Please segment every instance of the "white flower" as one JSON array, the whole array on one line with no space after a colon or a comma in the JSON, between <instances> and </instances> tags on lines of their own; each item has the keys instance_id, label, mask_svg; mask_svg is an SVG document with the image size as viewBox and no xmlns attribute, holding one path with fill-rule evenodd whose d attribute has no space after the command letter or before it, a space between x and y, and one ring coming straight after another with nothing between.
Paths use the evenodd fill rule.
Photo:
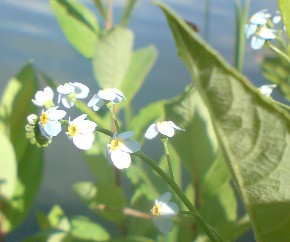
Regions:
<instances>
[{"instance_id":1,"label":"white flower","mask_svg":"<svg viewBox=\"0 0 290 242\"><path fill-rule=\"evenodd\" d=\"M27 120L29 124L34 125L38 117L36 116L38 115L32 114L31 114L27 116Z\"/></svg>"},{"instance_id":2,"label":"white flower","mask_svg":"<svg viewBox=\"0 0 290 242\"><path fill-rule=\"evenodd\" d=\"M259 28L255 34L252 38L251 43L251 47L254 49L258 49L262 48L266 40L276 39L276 35L274 34L275 30L270 29L264 26L264 27Z\"/></svg>"},{"instance_id":3,"label":"white flower","mask_svg":"<svg viewBox=\"0 0 290 242\"><path fill-rule=\"evenodd\" d=\"M72 138L73 144L79 148L79 149L86 150L90 149L94 140L94 136L93 132L97 126L97 124L89 120L84 119L88 116L85 114L83 114L78 117L73 120L74 121L69 121L68 130L66 133L71 140Z\"/></svg>"},{"instance_id":4,"label":"white flower","mask_svg":"<svg viewBox=\"0 0 290 242\"><path fill-rule=\"evenodd\" d=\"M276 88L276 85L264 85L260 87L259 90L260 91L262 95L267 96L269 97L271 94L274 88Z\"/></svg>"},{"instance_id":5,"label":"white flower","mask_svg":"<svg viewBox=\"0 0 290 242\"><path fill-rule=\"evenodd\" d=\"M53 103L53 98L54 94L52 89L49 87L45 87L43 91L37 91L37 93L35 95L35 99L32 99L32 101L35 105L40 107L47 106L47 107L52 105Z\"/></svg>"},{"instance_id":6,"label":"white flower","mask_svg":"<svg viewBox=\"0 0 290 242\"><path fill-rule=\"evenodd\" d=\"M272 20L273 24L277 24L281 22L282 18L280 12L281 11L276 11L274 17L273 15Z\"/></svg>"},{"instance_id":7,"label":"white flower","mask_svg":"<svg viewBox=\"0 0 290 242\"><path fill-rule=\"evenodd\" d=\"M124 94L119 89L115 88L104 88L106 89L99 90L97 94L95 94L88 104L88 107L92 107L94 111L98 111L105 103L105 101L108 101L114 103L114 104L119 103L125 98Z\"/></svg>"},{"instance_id":8,"label":"white flower","mask_svg":"<svg viewBox=\"0 0 290 242\"><path fill-rule=\"evenodd\" d=\"M108 157L118 169L122 169L127 168L130 166L131 162L131 158L130 154L136 152L140 150L140 144L134 140L130 139L133 135L133 132L130 131L118 134L114 134L111 143L107 145L107 155Z\"/></svg>"},{"instance_id":9,"label":"white flower","mask_svg":"<svg viewBox=\"0 0 290 242\"><path fill-rule=\"evenodd\" d=\"M150 139L152 139L156 137L159 133L165 136L170 137L174 136L175 132L175 130L179 130L183 131L185 130L181 128L176 125L171 121L161 121L163 122L158 122L155 124L151 124L147 130L145 134L145 138Z\"/></svg>"},{"instance_id":10,"label":"white flower","mask_svg":"<svg viewBox=\"0 0 290 242\"><path fill-rule=\"evenodd\" d=\"M173 229L173 222L170 220L177 215L179 211L179 208L176 203L170 202L168 201L170 200L172 195L170 192L165 192L160 198L156 199L153 207L151 210L151 212L153 216L153 222L154 224L160 232L165 234L166 233L171 232Z\"/></svg>"},{"instance_id":11,"label":"white flower","mask_svg":"<svg viewBox=\"0 0 290 242\"><path fill-rule=\"evenodd\" d=\"M258 26L262 26L266 25L267 21L271 16L269 13L266 12L269 10L264 9L252 15L248 22L248 24L246 24L245 29L246 37L248 38L255 33L258 27Z\"/></svg>"},{"instance_id":12,"label":"white flower","mask_svg":"<svg viewBox=\"0 0 290 242\"><path fill-rule=\"evenodd\" d=\"M73 101L67 96L73 93L75 94L75 98L79 99L83 99L87 97L89 92L89 88L85 85L78 82L73 82L75 83L70 82L68 83L66 83L57 87L57 91L59 92L58 103L62 102L63 105L67 108L74 106L74 105Z\"/></svg>"},{"instance_id":13,"label":"white flower","mask_svg":"<svg viewBox=\"0 0 290 242\"><path fill-rule=\"evenodd\" d=\"M39 122L39 126L41 131L43 135L47 137L56 136L61 132L61 124L58 119L62 119L66 114L66 112L62 110L57 110L58 106L55 107L52 107L48 109L45 111L43 110L41 116L40 114Z\"/></svg>"}]
</instances>

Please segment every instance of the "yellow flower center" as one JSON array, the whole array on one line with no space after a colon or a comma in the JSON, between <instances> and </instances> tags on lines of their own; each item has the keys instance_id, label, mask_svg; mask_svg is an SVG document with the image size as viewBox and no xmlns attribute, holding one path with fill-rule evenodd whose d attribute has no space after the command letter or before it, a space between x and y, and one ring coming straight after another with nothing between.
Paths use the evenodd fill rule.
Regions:
<instances>
[{"instance_id":1,"label":"yellow flower center","mask_svg":"<svg viewBox=\"0 0 290 242\"><path fill-rule=\"evenodd\" d=\"M157 125L161 125L167 122L168 121L161 121L156 123Z\"/></svg>"},{"instance_id":2,"label":"yellow flower center","mask_svg":"<svg viewBox=\"0 0 290 242\"><path fill-rule=\"evenodd\" d=\"M45 124L49 121L48 114L49 113L44 113L42 114L41 114L40 118L40 122L43 126Z\"/></svg>"},{"instance_id":3,"label":"yellow flower center","mask_svg":"<svg viewBox=\"0 0 290 242\"><path fill-rule=\"evenodd\" d=\"M75 124L71 124L68 128L68 133L71 137L75 136L78 132L78 128L77 127Z\"/></svg>"},{"instance_id":4,"label":"yellow flower center","mask_svg":"<svg viewBox=\"0 0 290 242\"><path fill-rule=\"evenodd\" d=\"M156 204L158 205L154 205L151 211L153 216L159 216L160 214L160 204Z\"/></svg>"},{"instance_id":5,"label":"yellow flower center","mask_svg":"<svg viewBox=\"0 0 290 242\"><path fill-rule=\"evenodd\" d=\"M120 147L122 143L123 142L119 139L114 139L112 140L110 146L111 144L110 149L112 150L116 150L120 149Z\"/></svg>"}]
</instances>

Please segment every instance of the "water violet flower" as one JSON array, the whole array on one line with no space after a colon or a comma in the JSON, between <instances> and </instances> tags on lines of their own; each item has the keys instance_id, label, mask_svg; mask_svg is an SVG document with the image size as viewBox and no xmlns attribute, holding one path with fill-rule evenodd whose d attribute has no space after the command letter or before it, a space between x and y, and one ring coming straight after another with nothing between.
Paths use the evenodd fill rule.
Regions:
<instances>
[{"instance_id":1,"label":"water violet flower","mask_svg":"<svg viewBox=\"0 0 290 242\"><path fill-rule=\"evenodd\" d=\"M32 99L32 101L36 106L49 108L53 106L53 98L54 94L52 89L49 87L45 87L43 91L37 91L37 93L35 95L35 99Z\"/></svg>"},{"instance_id":2,"label":"water violet flower","mask_svg":"<svg viewBox=\"0 0 290 242\"><path fill-rule=\"evenodd\" d=\"M43 109L42 113L39 118L39 127L43 135L47 137L48 138L52 136L57 136L61 131L61 124L59 120L63 118L66 114L66 112L62 110L57 110L58 106L54 107L52 107L48 109L45 111Z\"/></svg>"},{"instance_id":3,"label":"water violet flower","mask_svg":"<svg viewBox=\"0 0 290 242\"><path fill-rule=\"evenodd\" d=\"M92 121L84 119L87 117L87 114L83 114L76 118L72 121L69 120L68 130L66 133L69 138L73 141L74 145L78 147L79 149L86 150L90 149L94 140L94 136L93 132L97 126L97 124Z\"/></svg>"},{"instance_id":4,"label":"water violet flower","mask_svg":"<svg viewBox=\"0 0 290 242\"><path fill-rule=\"evenodd\" d=\"M127 168L130 166L131 162L131 158L130 154L134 153L140 150L140 144L134 140L130 139L133 135L133 132L129 131L126 132L118 134L114 133L111 143L107 145L107 156L118 169L122 169Z\"/></svg>"},{"instance_id":5,"label":"water violet flower","mask_svg":"<svg viewBox=\"0 0 290 242\"><path fill-rule=\"evenodd\" d=\"M248 38L255 33L258 27L258 26L262 26L266 25L267 21L271 16L271 14L269 14L267 9L266 9L259 11L252 15L245 27L245 29L246 37Z\"/></svg>"},{"instance_id":6,"label":"water violet flower","mask_svg":"<svg viewBox=\"0 0 290 242\"><path fill-rule=\"evenodd\" d=\"M120 103L125 97L123 93L119 89L115 88L104 88L106 89L99 90L97 94L95 94L88 104L88 107L92 107L94 111L98 111L105 103L106 102L112 102L113 104Z\"/></svg>"},{"instance_id":7,"label":"water violet flower","mask_svg":"<svg viewBox=\"0 0 290 242\"><path fill-rule=\"evenodd\" d=\"M170 137L174 136L176 130L180 130L183 131L185 130L181 128L176 125L171 121L161 121L163 122L158 122L155 124L151 124L145 133L145 138L149 139L153 139L154 138L159 134L161 134L165 136Z\"/></svg>"},{"instance_id":8,"label":"water violet flower","mask_svg":"<svg viewBox=\"0 0 290 242\"><path fill-rule=\"evenodd\" d=\"M173 223L171 219L177 215L179 211L179 208L177 204L169 201L171 199L172 195L170 192L166 192L159 198L155 200L153 208L152 207L151 212L153 216L153 222L154 224L160 232L165 234L166 233L171 232L173 229Z\"/></svg>"},{"instance_id":9,"label":"water violet flower","mask_svg":"<svg viewBox=\"0 0 290 242\"><path fill-rule=\"evenodd\" d=\"M83 99L87 97L89 92L89 88L85 85L81 83L77 82L68 82L70 83L66 83L57 87L57 90L59 94L58 101L58 103L62 102L63 105L67 108L74 106L74 102L69 98L69 95L74 94L76 95L74 97L78 99Z\"/></svg>"},{"instance_id":10,"label":"water violet flower","mask_svg":"<svg viewBox=\"0 0 290 242\"><path fill-rule=\"evenodd\" d=\"M274 88L276 88L276 85L264 85L259 88L259 89L262 95L269 97L270 97L271 94Z\"/></svg>"}]
</instances>

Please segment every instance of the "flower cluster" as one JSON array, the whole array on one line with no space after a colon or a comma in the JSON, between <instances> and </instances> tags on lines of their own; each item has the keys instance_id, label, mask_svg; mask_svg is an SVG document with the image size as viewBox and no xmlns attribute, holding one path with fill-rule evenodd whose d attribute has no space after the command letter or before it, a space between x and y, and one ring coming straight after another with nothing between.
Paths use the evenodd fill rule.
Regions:
<instances>
[{"instance_id":1,"label":"flower cluster","mask_svg":"<svg viewBox=\"0 0 290 242\"><path fill-rule=\"evenodd\" d=\"M87 150L92 147L94 140L94 132L97 127L96 123L87 119L87 114L83 114L71 120L71 117L65 118L69 114L64 109L69 109L74 106L77 99L84 99L88 97L89 91L88 87L78 82L70 82L63 85L59 85L56 89L58 93L57 106L53 102L54 94L53 90L49 87L37 92L31 102L42 109L40 115L31 114L27 117L26 134L27 138L34 144L38 146L46 147L52 142L52 138L58 136L61 132L65 127L68 139L72 141L75 146L83 150ZM106 148L107 157L117 169L124 169L129 167L131 163L131 155L140 151L141 147L139 143L132 139L133 135L133 131L121 132L116 125L117 132L113 134L110 142ZM153 216L153 223L161 233L166 233L172 231L173 225L171 218L177 215L179 209L176 204L169 201L172 195L168 191L159 198L155 200L155 203L151 211ZM95 111L98 111L101 107L105 105L112 111L111 107L116 104L120 103L125 97L121 91L115 88L106 88L97 92L90 100L87 105ZM162 139L166 138L173 137L177 130L184 130L170 121L162 121L150 125L145 133L145 138L152 139L158 136ZM115 118L115 114L112 114L112 118Z\"/></svg>"},{"instance_id":2,"label":"flower cluster","mask_svg":"<svg viewBox=\"0 0 290 242\"><path fill-rule=\"evenodd\" d=\"M276 12L274 16L272 18L272 16L266 9L255 13L251 17L245 27L245 31L246 37L251 39L251 47L254 49L258 49L262 48L266 41L272 40L276 38L276 31L268 26L273 26L278 23L281 22L281 17L279 12Z\"/></svg>"}]
</instances>

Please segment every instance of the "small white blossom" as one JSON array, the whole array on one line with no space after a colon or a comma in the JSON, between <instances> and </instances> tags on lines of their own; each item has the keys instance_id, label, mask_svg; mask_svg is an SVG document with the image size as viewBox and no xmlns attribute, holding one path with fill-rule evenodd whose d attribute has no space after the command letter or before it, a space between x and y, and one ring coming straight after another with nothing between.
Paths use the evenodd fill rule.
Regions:
<instances>
[{"instance_id":1,"label":"small white blossom","mask_svg":"<svg viewBox=\"0 0 290 242\"><path fill-rule=\"evenodd\" d=\"M57 90L59 94L58 101L58 103L62 102L63 105L67 108L74 106L74 103L73 102L68 96L73 93L75 94L75 98L79 99L83 99L87 97L89 92L89 88L85 85L78 82L68 82L70 83L66 83L57 87Z\"/></svg>"},{"instance_id":2,"label":"small white blossom","mask_svg":"<svg viewBox=\"0 0 290 242\"><path fill-rule=\"evenodd\" d=\"M46 111L43 110L41 115L40 116L39 120L39 125L40 129L44 136L48 137L48 138L52 136L57 136L61 131L61 123L58 121L61 119L66 115L66 112L62 110L57 110L58 106L47 109Z\"/></svg>"},{"instance_id":3,"label":"small white blossom","mask_svg":"<svg viewBox=\"0 0 290 242\"><path fill-rule=\"evenodd\" d=\"M176 130L180 130L183 131L185 130L181 128L176 125L171 121L161 121L163 122L158 122L155 124L151 124L147 130L145 134L145 138L149 139L153 139L154 138L159 134L161 134L168 137L173 137L175 133Z\"/></svg>"},{"instance_id":4,"label":"small white blossom","mask_svg":"<svg viewBox=\"0 0 290 242\"><path fill-rule=\"evenodd\" d=\"M84 114L76 118L72 121L69 121L68 130L66 133L69 138L73 141L74 145L80 149L85 150L87 150L91 148L94 140L94 136L93 132L97 126L97 124L89 120L85 120L86 116L88 115Z\"/></svg>"},{"instance_id":5,"label":"small white blossom","mask_svg":"<svg viewBox=\"0 0 290 242\"><path fill-rule=\"evenodd\" d=\"M107 145L107 156L118 169L122 169L127 168L130 166L131 162L131 158L130 154L134 153L140 150L140 144L134 140L130 139L133 135L133 132L130 131L118 134L114 134L111 143Z\"/></svg>"},{"instance_id":6,"label":"small white blossom","mask_svg":"<svg viewBox=\"0 0 290 242\"><path fill-rule=\"evenodd\" d=\"M106 102L112 102L113 104L120 103L125 97L123 93L119 89L115 88L104 88L106 89L99 90L97 94L95 94L88 104L88 107L92 107L94 111L98 111L105 103Z\"/></svg>"},{"instance_id":7,"label":"small white blossom","mask_svg":"<svg viewBox=\"0 0 290 242\"><path fill-rule=\"evenodd\" d=\"M38 117L36 116L38 115L32 114L31 114L27 116L27 120L29 124L34 125Z\"/></svg>"},{"instance_id":8,"label":"small white blossom","mask_svg":"<svg viewBox=\"0 0 290 242\"><path fill-rule=\"evenodd\" d=\"M267 96L269 97L271 94L274 88L276 88L276 85L264 85L260 87L259 90L260 91L262 95Z\"/></svg>"},{"instance_id":9,"label":"small white blossom","mask_svg":"<svg viewBox=\"0 0 290 242\"><path fill-rule=\"evenodd\" d=\"M177 215L179 211L179 208L177 204L169 201L173 195L169 192L165 192L160 198L156 199L153 207L151 210L151 212L153 216L153 222L154 224L160 232L165 234L166 233L171 232L173 229L173 223L171 219Z\"/></svg>"},{"instance_id":10,"label":"small white blossom","mask_svg":"<svg viewBox=\"0 0 290 242\"><path fill-rule=\"evenodd\" d=\"M245 29L246 37L248 38L253 35L254 35L258 28L258 26L262 26L266 25L267 21L271 16L267 11L269 10L264 9L252 15L245 27Z\"/></svg>"},{"instance_id":11,"label":"small white blossom","mask_svg":"<svg viewBox=\"0 0 290 242\"><path fill-rule=\"evenodd\" d=\"M252 38L251 41L251 47L254 49L258 49L262 48L266 40L267 40L276 39L275 30L270 29L266 27L263 27L259 29L258 30Z\"/></svg>"},{"instance_id":12,"label":"small white blossom","mask_svg":"<svg viewBox=\"0 0 290 242\"><path fill-rule=\"evenodd\" d=\"M43 91L37 91L37 93L35 95L35 99L32 99L32 101L36 106L43 107L51 106L53 103L53 98L54 94L52 89L49 87L45 87Z\"/></svg>"}]
</instances>

